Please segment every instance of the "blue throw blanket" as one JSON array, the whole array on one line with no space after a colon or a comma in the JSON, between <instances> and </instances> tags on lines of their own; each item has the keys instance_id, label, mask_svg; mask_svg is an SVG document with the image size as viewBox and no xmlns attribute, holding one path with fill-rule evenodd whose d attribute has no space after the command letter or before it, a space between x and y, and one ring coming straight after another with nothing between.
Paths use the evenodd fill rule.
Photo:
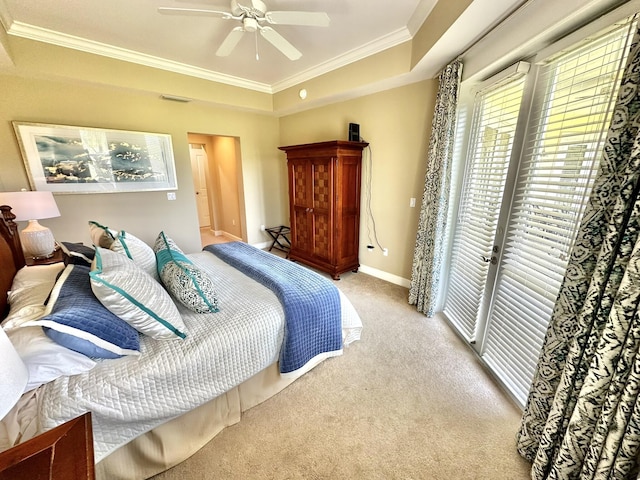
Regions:
<instances>
[{"instance_id":1,"label":"blue throw blanket","mask_svg":"<svg viewBox=\"0 0 640 480\"><path fill-rule=\"evenodd\" d=\"M338 290L329 280L301 266L241 242L232 242L223 244L210 245L204 248L240 271L269 288L277 295L283 307L285 315L284 341L280 353L279 365L281 374L296 371L318 354L342 350L341 304Z\"/></svg>"}]
</instances>

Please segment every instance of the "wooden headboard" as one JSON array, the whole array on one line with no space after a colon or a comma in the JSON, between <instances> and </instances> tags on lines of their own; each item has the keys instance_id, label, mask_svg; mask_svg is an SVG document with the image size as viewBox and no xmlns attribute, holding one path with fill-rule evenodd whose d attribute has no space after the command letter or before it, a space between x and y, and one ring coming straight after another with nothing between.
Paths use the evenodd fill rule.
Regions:
<instances>
[{"instance_id":1,"label":"wooden headboard","mask_svg":"<svg viewBox=\"0 0 640 480\"><path fill-rule=\"evenodd\" d=\"M15 273L25 265L25 259L19 237L17 224L14 222L15 216L11 211L11 207L3 204L0 208L2 216L0 220L0 319L5 318L7 311L7 293L10 289Z\"/></svg>"}]
</instances>

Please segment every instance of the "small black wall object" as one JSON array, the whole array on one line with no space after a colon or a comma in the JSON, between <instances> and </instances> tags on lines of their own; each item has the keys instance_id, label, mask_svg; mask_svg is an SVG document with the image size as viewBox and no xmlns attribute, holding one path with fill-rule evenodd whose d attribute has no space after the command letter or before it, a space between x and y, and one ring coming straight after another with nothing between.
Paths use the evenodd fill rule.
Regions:
<instances>
[{"instance_id":1,"label":"small black wall object","mask_svg":"<svg viewBox=\"0 0 640 480\"><path fill-rule=\"evenodd\" d=\"M353 141L360 142L359 124L351 123L349 123L349 141Z\"/></svg>"}]
</instances>

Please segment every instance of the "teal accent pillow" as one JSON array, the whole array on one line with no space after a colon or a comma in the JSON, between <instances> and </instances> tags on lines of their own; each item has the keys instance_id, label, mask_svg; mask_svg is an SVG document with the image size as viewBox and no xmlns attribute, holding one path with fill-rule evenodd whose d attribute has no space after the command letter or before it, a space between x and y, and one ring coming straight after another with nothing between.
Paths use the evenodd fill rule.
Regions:
<instances>
[{"instance_id":1,"label":"teal accent pillow","mask_svg":"<svg viewBox=\"0 0 640 480\"><path fill-rule=\"evenodd\" d=\"M141 269L131 260L127 256L96 246L95 257L91 268L90 277L92 291L102 304L113 313L124 320L138 331L155 339L182 339L186 337L184 323L173 301L162 285Z\"/></svg>"},{"instance_id":2,"label":"teal accent pillow","mask_svg":"<svg viewBox=\"0 0 640 480\"><path fill-rule=\"evenodd\" d=\"M153 277L156 281L160 281L157 271L155 254L152 248L140 239L128 232L123 230L117 234L109 249L125 255L129 258L139 267L144 271Z\"/></svg>"},{"instance_id":3,"label":"teal accent pillow","mask_svg":"<svg viewBox=\"0 0 640 480\"><path fill-rule=\"evenodd\" d=\"M213 282L206 272L201 269L188 259L172 239L166 236L164 232L160 232L154 245L158 272L161 280L167 290L184 306L197 313L214 313L219 311L218 301Z\"/></svg>"}]
</instances>

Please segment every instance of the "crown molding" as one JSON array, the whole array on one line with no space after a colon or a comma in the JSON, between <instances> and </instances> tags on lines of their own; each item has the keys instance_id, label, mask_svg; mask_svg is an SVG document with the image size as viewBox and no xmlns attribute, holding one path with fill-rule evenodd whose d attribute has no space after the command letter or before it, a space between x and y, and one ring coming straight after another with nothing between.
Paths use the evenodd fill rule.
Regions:
<instances>
[{"instance_id":1,"label":"crown molding","mask_svg":"<svg viewBox=\"0 0 640 480\"><path fill-rule=\"evenodd\" d=\"M0 20L8 34L28 39L129 62L216 82L260 92L272 94L342 67L402 43L412 38L409 30L405 27L307 70L272 85L251 81L238 77L224 74L178 62L173 61L55 31L13 20L7 10L3 8L4 2L0 0Z\"/></svg>"},{"instance_id":2,"label":"crown molding","mask_svg":"<svg viewBox=\"0 0 640 480\"><path fill-rule=\"evenodd\" d=\"M411 40L412 36L406 26L355 49L350 50L344 54L306 70L298 74L276 83L272 87L273 93L277 93L321 75L337 69L405 42Z\"/></svg>"},{"instance_id":3,"label":"crown molding","mask_svg":"<svg viewBox=\"0 0 640 480\"><path fill-rule=\"evenodd\" d=\"M113 46L19 22L13 21L7 31L11 35L47 43L63 47L112 58L194 77L266 93L273 93L269 85L215 72L205 69Z\"/></svg>"}]
</instances>

